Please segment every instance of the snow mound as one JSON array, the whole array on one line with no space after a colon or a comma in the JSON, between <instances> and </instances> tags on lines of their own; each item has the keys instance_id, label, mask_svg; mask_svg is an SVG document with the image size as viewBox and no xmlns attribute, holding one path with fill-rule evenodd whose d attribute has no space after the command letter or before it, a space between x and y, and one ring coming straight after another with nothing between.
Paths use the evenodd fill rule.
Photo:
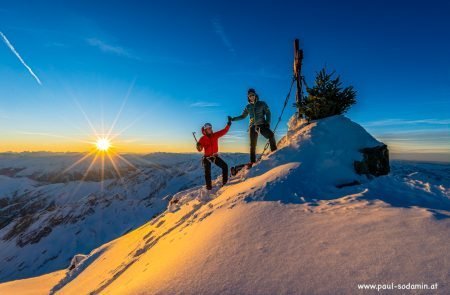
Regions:
<instances>
[{"instance_id":1,"label":"snow mound","mask_svg":"<svg viewBox=\"0 0 450 295\"><path fill-rule=\"evenodd\" d=\"M279 185L271 189L280 192L292 202L299 197L323 198L334 192L337 186L354 182L364 183L368 180L366 176L356 174L354 168L354 161L362 161L361 149L383 145L368 133L363 127L343 116L334 116L307 124L293 116L289 122L288 134L280 140L278 151L263 158L262 162L254 167L249 173L249 177L257 175L273 167L292 162L297 162L301 163L300 167Z\"/></svg>"}]
</instances>

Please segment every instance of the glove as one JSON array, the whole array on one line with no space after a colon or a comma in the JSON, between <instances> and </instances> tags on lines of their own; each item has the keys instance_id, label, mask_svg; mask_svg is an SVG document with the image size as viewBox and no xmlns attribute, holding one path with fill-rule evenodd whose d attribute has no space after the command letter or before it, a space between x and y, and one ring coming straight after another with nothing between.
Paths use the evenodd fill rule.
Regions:
<instances>
[{"instance_id":1,"label":"glove","mask_svg":"<svg viewBox=\"0 0 450 295\"><path fill-rule=\"evenodd\" d=\"M198 151L201 151L202 149L202 145L198 142L197 141L196 147Z\"/></svg>"},{"instance_id":2,"label":"glove","mask_svg":"<svg viewBox=\"0 0 450 295\"><path fill-rule=\"evenodd\" d=\"M226 117L228 118L227 125L231 126L232 122L231 124L232 121L232 117L230 116Z\"/></svg>"}]
</instances>

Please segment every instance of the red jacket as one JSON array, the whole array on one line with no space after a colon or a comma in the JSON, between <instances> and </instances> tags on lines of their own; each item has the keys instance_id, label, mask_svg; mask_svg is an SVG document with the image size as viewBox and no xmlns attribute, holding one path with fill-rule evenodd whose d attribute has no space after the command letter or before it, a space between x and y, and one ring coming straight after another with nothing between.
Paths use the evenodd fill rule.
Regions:
<instances>
[{"instance_id":1,"label":"red jacket","mask_svg":"<svg viewBox=\"0 0 450 295\"><path fill-rule=\"evenodd\" d=\"M207 156L211 156L218 153L218 139L223 136L227 133L230 127L228 124L225 128L219 131L215 132L210 135L206 135L204 128L202 126L202 132L203 136L198 141L201 146L202 149L204 149L204 155Z\"/></svg>"}]
</instances>

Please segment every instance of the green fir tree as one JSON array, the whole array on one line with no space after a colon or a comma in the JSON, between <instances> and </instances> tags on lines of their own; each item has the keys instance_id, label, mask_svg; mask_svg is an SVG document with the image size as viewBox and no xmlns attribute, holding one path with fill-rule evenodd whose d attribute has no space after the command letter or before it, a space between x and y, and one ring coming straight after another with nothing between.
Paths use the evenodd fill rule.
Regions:
<instances>
[{"instance_id":1,"label":"green fir tree","mask_svg":"<svg viewBox=\"0 0 450 295\"><path fill-rule=\"evenodd\" d=\"M339 75L334 79L334 72L328 74L324 67L317 75L315 79L315 85L311 88L306 88L308 95L304 99L302 103L302 111L307 120L315 120L325 118L330 116L342 114L348 111L351 106L356 103L356 92L352 86L350 86L343 88Z\"/></svg>"}]
</instances>

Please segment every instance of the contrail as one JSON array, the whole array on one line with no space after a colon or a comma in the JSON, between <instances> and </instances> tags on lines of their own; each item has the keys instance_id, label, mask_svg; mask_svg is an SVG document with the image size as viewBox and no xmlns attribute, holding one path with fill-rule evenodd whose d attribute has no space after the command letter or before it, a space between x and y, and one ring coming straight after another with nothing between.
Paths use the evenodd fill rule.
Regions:
<instances>
[{"instance_id":1,"label":"contrail","mask_svg":"<svg viewBox=\"0 0 450 295\"><path fill-rule=\"evenodd\" d=\"M32 70L25 62L9 41L4 34L0 31L0 34L3 39L5 43L16 56L22 64L26 67L29 72L35 79L37 81L39 85L43 85L42 84L40 80L37 76Z\"/></svg>"},{"instance_id":2,"label":"contrail","mask_svg":"<svg viewBox=\"0 0 450 295\"><path fill-rule=\"evenodd\" d=\"M212 24L216 33L221 39L224 44L227 48L232 54L236 54L235 50L231 42L228 37L225 33L225 31L219 19L218 18L214 18L213 20L212 18Z\"/></svg>"}]
</instances>

